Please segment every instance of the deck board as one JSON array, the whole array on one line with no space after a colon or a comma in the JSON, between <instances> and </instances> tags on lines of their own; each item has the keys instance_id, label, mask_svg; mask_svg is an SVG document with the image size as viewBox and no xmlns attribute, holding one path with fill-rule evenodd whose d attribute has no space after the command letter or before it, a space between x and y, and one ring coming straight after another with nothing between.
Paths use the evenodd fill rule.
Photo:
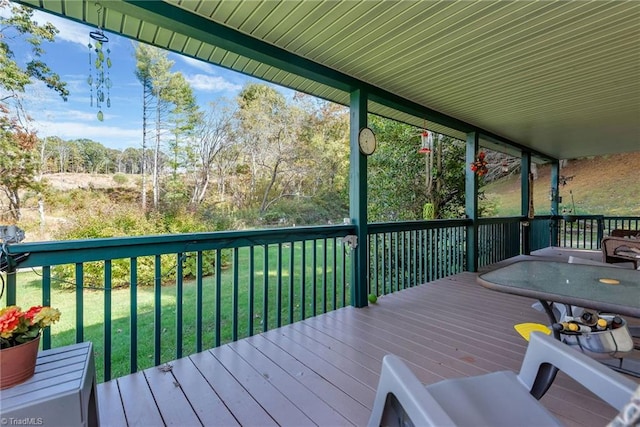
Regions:
<instances>
[{"instance_id":1,"label":"deck board","mask_svg":"<svg viewBox=\"0 0 640 427\"><path fill-rule=\"evenodd\" d=\"M365 406L344 391L288 353L264 337L259 335L245 340L262 353L282 366L288 373L294 377L302 384L310 390L322 401L329 405L351 423L354 425L367 417L371 410Z\"/></svg>"},{"instance_id":2,"label":"deck board","mask_svg":"<svg viewBox=\"0 0 640 427\"><path fill-rule=\"evenodd\" d=\"M247 426L250 425L262 425L266 426L277 425L273 418L256 402L242 384L236 380L216 358L208 351L189 356L204 377L237 420L239 424ZM198 389L198 392L211 393L205 389ZM224 425L222 423L214 425Z\"/></svg>"},{"instance_id":3,"label":"deck board","mask_svg":"<svg viewBox=\"0 0 640 427\"><path fill-rule=\"evenodd\" d=\"M101 425L104 427L110 426L117 427L127 425L127 422L122 401L120 395L119 386L117 381L109 381L109 382L98 385L99 390L98 397L98 408L101 420Z\"/></svg>"},{"instance_id":4,"label":"deck board","mask_svg":"<svg viewBox=\"0 0 640 427\"><path fill-rule=\"evenodd\" d=\"M288 398L295 407L303 411L306 415L314 424L325 423L332 425L345 425L349 424L348 420L343 417L329 405L322 401L309 389L299 382L284 369L261 353L254 347L245 341L240 341L231 345L235 352L248 363L282 394L287 396Z\"/></svg>"},{"instance_id":5,"label":"deck board","mask_svg":"<svg viewBox=\"0 0 640 427\"><path fill-rule=\"evenodd\" d=\"M215 392L190 358L184 358L172 362L172 372L198 418L202 424L207 425L220 424L218 425L233 426L239 424L233 415Z\"/></svg>"},{"instance_id":6,"label":"deck board","mask_svg":"<svg viewBox=\"0 0 640 427\"><path fill-rule=\"evenodd\" d=\"M117 380L128 425L165 425L163 420L156 402L153 397L143 372L139 372L134 374L122 377ZM149 369L158 369L155 367ZM100 390L97 395L100 396ZM104 415L100 414L101 418Z\"/></svg>"},{"instance_id":7,"label":"deck board","mask_svg":"<svg viewBox=\"0 0 640 427\"><path fill-rule=\"evenodd\" d=\"M382 360L385 354L395 353L405 360L421 381L431 383L442 379L476 375L505 369L518 371L527 345L513 328L514 324L525 322L546 322L546 316L530 307L534 300L492 291L477 285L475 273L464 272L453 276L379 298L377 304L361 309L348 307L171 362L171 369L156 367L98 385L101 422L105 425L241 425L245 426L282 425L364 425L368 420L373 402ZM614 410L569 378L560 374L541 402L568 426L604 426L616 414ZM550 250L543 255L550 259L561 259L572 253L565 251Z\"/></svg>"}]
</instances>

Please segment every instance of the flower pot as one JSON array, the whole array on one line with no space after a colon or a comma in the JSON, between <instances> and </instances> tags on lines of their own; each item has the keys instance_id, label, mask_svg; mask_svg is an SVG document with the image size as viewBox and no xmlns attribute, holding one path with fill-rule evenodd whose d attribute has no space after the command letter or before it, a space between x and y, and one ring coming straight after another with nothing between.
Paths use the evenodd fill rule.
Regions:
<instances>
[{"instance_id":1,"label":"flower pot","mask_svg":"<svg viewBox=\"0 0 640 427\"><path fill-rule=\"evenodd\" d=\"M573 215L569 214L564 214L563 217L564 221L567 222L572 223L576 221L577 219L577 217Z\"/></svg>"},{"instance_id":2,"label":"flower pot","mask_svg":"<svg viewBox=\"0 0 640 427\"><path fill-rule=\"evenodd\" d=\"M4 389L21 383L31 378L34 374L40 339L40 334L35 339L19 345L0 350L0 389Z\"/></svg>"}]
</instances>

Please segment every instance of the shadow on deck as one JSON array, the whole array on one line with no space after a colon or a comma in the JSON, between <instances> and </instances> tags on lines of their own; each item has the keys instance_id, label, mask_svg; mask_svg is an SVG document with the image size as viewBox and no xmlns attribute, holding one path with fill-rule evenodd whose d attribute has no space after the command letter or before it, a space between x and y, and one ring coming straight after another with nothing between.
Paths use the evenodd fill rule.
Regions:
<instances>
[{"instance_id":1,"label":"shadow on deck","mask_svg":"<svg viewBox=\"0 0 640 427\"><path fill-rule=\"evenodd\" d=\"M286 326L102 384L97 388L102 425L261 425L365 425L370 415L383 356L393 352L405 360L423 383L430 383L447 378L477 375L499 370L518 370L527 344L513 329L514 324L531 321L546 323L546 316L531 308L533 300L487 290L476 284L476 273L463 273L379 298L378 303L362 309L348 307ZM606 425L616 412L572 380L560 374L542 402L566 424L575 426ZM576 252L552 248L536 252L536 259L543 257L560 261ZM599 260L600 253L582 251L578 256Z\"/></svg>"}]
</instances>

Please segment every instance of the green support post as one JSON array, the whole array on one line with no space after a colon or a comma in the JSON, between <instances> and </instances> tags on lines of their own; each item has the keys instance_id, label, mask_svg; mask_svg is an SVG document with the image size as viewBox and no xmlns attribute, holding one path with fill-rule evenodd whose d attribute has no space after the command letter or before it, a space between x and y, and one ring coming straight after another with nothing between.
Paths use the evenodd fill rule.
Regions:
<instances>
[{"instance_id":1,"label":"green support post","mask_svg":"<svg viewBox=\"0 0 640 427\"><path fill-rule=\"evenodd\" d=\"M529 206L531 202L531 184L529 179L529 175L531 168L531 154L528 152L522 152L521 163L521 215L527 218L523 224L523 228L522 239L523 237L522 248L523 254L530 255L531 249L531 226L529 221L533 219L528 217L529 213Z\"/></svg>"},{"instance_id":2,"label":"green support post","mask_svg":"<svg viewBox=\"0 0 640 427\"><path fill-rule=\"evenodd\" d=\"M363 307L368 305L368 280L367 245L367 157L360 152L358 144L358 135L361 128L367 126L367 94L362 90L354 90L350 96L350 214L352 222L355 226L357 239L357 245L353 252L351 280L353 284L351 302L354 307Z\"/></svg>"},{"instance_id":3,"label":"green support post","mask_svg":"<svg viewBox=\"0 0 640 427\"><path fill-rule=\"evenodd\" d=\"M561 202L561 198L559 194L559 186L560 166L558 159L551 162L551 208L550 237L550 246L558 246L558 227L559 203Z\"/></svg>"},{"instance_id":4,"label":"green support post","mask_svg":"<svg viewBox=\"0 0 640 427\"><path fill-rule=\"evenodd\" d=\"M478 185L476 173L470 170L469 165L475 161L479 146L479 132L471 132L467 134L465 172L465 211L466 217L472 221L467 227L466 238L466 243L467 271L474 272L478 271L478 226L477 222L478 214Z\"/></svg>"}]
</instances>

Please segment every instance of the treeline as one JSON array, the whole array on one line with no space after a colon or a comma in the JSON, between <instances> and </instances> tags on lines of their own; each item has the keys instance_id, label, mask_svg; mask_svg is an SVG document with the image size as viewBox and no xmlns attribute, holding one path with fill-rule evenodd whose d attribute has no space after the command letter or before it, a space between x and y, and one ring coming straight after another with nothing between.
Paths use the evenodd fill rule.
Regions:
<instances>
[{"instance_id":1,"label":"treeline","mask_svg":"<svg viewBox=\"0 0 640 427\"><path fill-rule=\"evenodd\" d=\"M54 136L40 139L41 168L42 174L61 173L71 173L112 174L116 173L135 174L140 174L142 170L142 160L149 162L149 158L144 159L142 149L130 147L124 150L111 149L98 142L86 139L66 140Z\"/></svg>"}]
</instances>

